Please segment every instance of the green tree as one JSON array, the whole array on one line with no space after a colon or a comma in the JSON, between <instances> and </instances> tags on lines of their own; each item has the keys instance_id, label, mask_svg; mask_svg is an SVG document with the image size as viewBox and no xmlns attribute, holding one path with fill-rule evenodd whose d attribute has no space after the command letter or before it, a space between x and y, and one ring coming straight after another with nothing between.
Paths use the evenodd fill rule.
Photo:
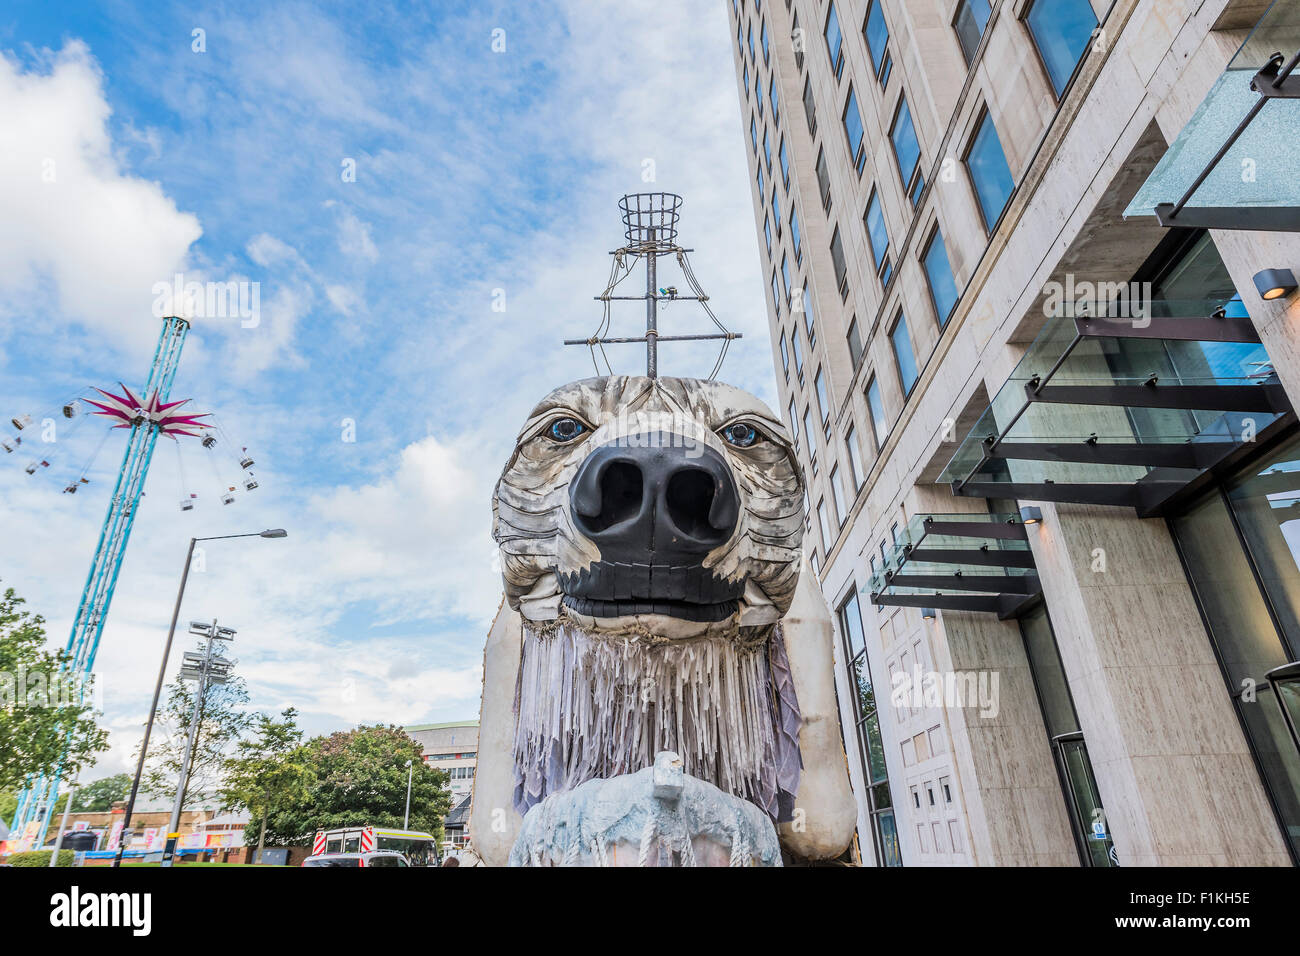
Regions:
<instances>
[{"instance_id":1,"label":"green tree","mask_svg":"<svg viewBox=\"0 0 1300 956\"><path fill-rule=\"evenodd\" d=\"M303 747L311 775L305 797L269 814L266 840L272 845L309 845L316 830L365 825L400 828L403 824L408 782L407 760L411 762L410 828L431 833L442 840L442 821L450 809L449 774L424 764L420 745L397 726L374 725L312 739Z\"/></svg>"},{"instance_id":2,"label":"green tree","mask_svg":"<svg viewBox=\"0 0 1300 956\"><path fill-rule=\"evenodd\" d=\"M29 776L52 775L61 768L65 782L93 763L97 753L108 749L107 732L97 726L93 707L87 703L89 687L80 687L64 671L70 659L65 651L47 652L43 617L21 610L24 600L9 587L0 598L0 790L20 790Z\"/></svg>"},{"instance_id":3,"label":"green tree","mask_svg":"<svg viewBox=\"0 0 1300 956\"><path fill-rule=\"evenodd\" d=\"M254 724L257 715L247 710L249 697L244 680L237 677L224 684L208 683L199 709L198 726L182 807L215 799L221 772L232 749ZM178 678L167 687L167 700L158 717L141 789L151 797L173 802L193 718L197 683L184 681Z\"/></svg>"},{"instance_id":4,"label":"green tree","mask_svg":"<svg viewBox=\"0 0 1300 956\"><path fill-rule=\"evenodd\" d=\"M114 775L90 782L78 789L72 807L72 812L106 812L111 810L113 803L128 799L133 779L127 772Z\"/></svg>"},{"instance_id":5,"label":"green tree","mask_svg":"<svg viewBox=\"0 0 1300 956\"><path fill-rule=\"evenodd\" d=\"M262 713L258 715L253 739L239 742L235 755L226 761L219 795L223 805L235 809L247 809L251 816L246 833L256 829L259 834L255 860L260 860L266 841L268 816L290 808L307 800L312 772L308 749L301 745L302 732L296 724L297 711L292 707L283 711L279 721Z\"/></svg>"}]
</instances>

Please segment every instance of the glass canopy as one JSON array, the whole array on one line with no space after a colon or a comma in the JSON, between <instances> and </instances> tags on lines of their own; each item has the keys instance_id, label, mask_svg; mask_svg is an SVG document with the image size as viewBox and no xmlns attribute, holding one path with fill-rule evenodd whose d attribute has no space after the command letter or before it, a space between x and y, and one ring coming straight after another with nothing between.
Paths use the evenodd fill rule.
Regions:
<instances>
[{"instance_id":1,"label":"glass canopy","mask_svg":"<svg viewBox=\"0 0 1300 956\"><path fill-rule=\"evenodd\" d=\"M1266 12L1125 211L1124 216L1156 216L1164 226L1300 231L1300 151L1296 151L1296 129L1300 127L1300 75L1292 75L1300 58L1300 0L1278 0Z\"/></svg>"},{"instance_id":2,"label":"glass canopy","mask_svg":"<svg viewBox=\"0 0 1300 956\"><path fill-rule=\"evenodd\" d=\"M1200 484L1210 470L1228 462L1243 447L1265 439L1295 420L1293 411L1239 298L1220 303L1159 300L1146 303L1143 316L1122 319L1083 314L1068 305L1050 319L938 477L959 495L1134 506L1142 517L1160 514Z\"/></svg>"},{"instance_id":3,"label":"glass canopy","mask_svg":"<svg viewBox=\"0 0 1300 956\"><path fill-rule=\"evenodd\" d=\"M914 516L898 536L894 546L884 557L884 564L872 574L867 591L874 604L993 612L1008 618L1041 596L1041 590L1024 529L1017 514L925 514Z\"/></svg>"}]
</instances>

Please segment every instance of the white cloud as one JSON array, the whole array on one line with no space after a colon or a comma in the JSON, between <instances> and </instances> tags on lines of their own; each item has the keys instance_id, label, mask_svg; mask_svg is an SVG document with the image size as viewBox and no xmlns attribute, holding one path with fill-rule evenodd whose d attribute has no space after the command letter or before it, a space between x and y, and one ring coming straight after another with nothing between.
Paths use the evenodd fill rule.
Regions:
<instances>
[{"instance_id":1,"label":"white cloud","mask_svg":"<svg viewBox=\"0 0 1300 956\"><path fill-rule=\"evenodd\" d=\"M167 281L182 268L189 248L202 234L197 217L180 211L159 185L127 174L116 159L108 129L110 110L103 91L103 79L85 44L70 40L61 52L45 56L45 72L23 72L15 60L0 54L0 312L11 318L31 316L32 297L52 285L53 307L68 319L101 332L134 349L144 349L157 335L157 323L151 312L153 283Z\"/></svg>"}]
</instances>

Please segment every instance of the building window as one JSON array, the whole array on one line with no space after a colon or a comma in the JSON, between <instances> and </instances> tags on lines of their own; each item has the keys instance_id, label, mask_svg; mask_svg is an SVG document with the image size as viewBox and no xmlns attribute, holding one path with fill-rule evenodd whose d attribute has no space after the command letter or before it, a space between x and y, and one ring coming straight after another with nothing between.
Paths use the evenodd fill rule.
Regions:
<instances>
[{"instance_id":1,"label":"building window","mask_svg":"<svg viewBox=\"0 0 1300 956\"><path fill-rule=\"evenodd\" d=\"M847 266L841 238L838 226L836 226L831 241L830 248L836 281L842 299L846 298L848 293L847 272Z\"/></svg>"},{"instance_id":2,"label":"building window","mask_svg":"<svg viewBox=\"0 0 1300 956\"><path fill-rule=\"evenodd\" d=\"M920 149L909 107L905 98L901 98L890 133L890 137L904 189L914 207L918 203L924 184L924 179L920 171Z\"/></svg>"},{"instance_id":3,"label":"building window","mask_svg":"<svg viewBox=\"0 0 1300 956\"><path fill-rule=\"evenodd\" d=\"M793 398L789 404L788 411L792 440L797 447L800 433L798 420L796 416L796 410Z\"/></svg>"},{"instance_id":4,"label":"building window","mask_svg":"<svg viewBox=\"0 0 1300 956\"><path fill-rule=\"evenodd\" d=\"M809 338L810 348L816 345L816 336L815 315L813 310L809 285L805 283L802 289L801 298L805 327Z\"/></svg>"},{"instance_id":5,"label":"building window","mask_svg":"<svg viewBox=\"0 0 1300 956\"><path fill-rule=\"evenodd\" d=\"M905 317L900 310L890 337L904 395L909 395L918 378L918 372Z\"/></svg>"},{"instance_id":6,"label":"building window","mask_svg":"<svg viewBox=\"0 0 1300 956\"><path fill-rule=\"evenodd\" d=\"M754 78L754 90L757 109L759 118L763 118L764 112L764 101L761 82L761 75Z\"/></svg>"},{"instance_id":7,"label":"building window","mask_svg":"<svg viewBox=\"0 0 1300 956\"><path fill-rule=\"evenodd\" d=\"M830 3L829 9L824 30L824 37L833 74L837 79L841 76L843 65L842 37L834 4Z\"/></svg>"},{"instance_id":8,"label":"building window","mask_svg":"<svg viewBox=\"0 0 1300 956\"><path fill-rule=\"evenodd\" d=\"M850 322L846 336L849 351L853 368L856 370L860 363L864 353L859 328L854 315Z\"/></svg>"},{"instance_id":9,"label":"building window","mask_svg":"<svg viewBox=\"0 0 1300 956\"><path fill-rule=\"evenodd\" d=\"M829 430L831 408L825 384L824 371L819 368L814 379L814 385L820 419L825 430Z\"/></svg>"},{"instance_id":10,"label":"building window","mask_svg":"<svg viewBox=\"0 0 1300 956\"><path fill-rule=\"evenodd\" d=\"M1293 532L1300 490L1300 440L1293 439L1272 453L1241 470L1170 522L1229 694L1274 806L1282 836L1289 843L1293 859L1300 860L1300 718L1300 675L1294 662L1300 661L1300 543Z\"/></svg>"},{"instance_id":11,"label":"building window","mask_svg":"<svg viewBox=\"0 0 1300 956\"><path fill-rule=\"evenodd\" d=\"M778 156L782 177L783 187L789 189L789 162L784 138L782 138L779 147Z\"/></svg>"},{"instance_id":12,"label":"building window","mask_svg":"<svg viewBox=\"0 0 1300 956\"><path fill-rule=\"evenodd\" d=\"M752 147L755 153L757 153L759 140L758 139L757 127L755 119L751 114L751 123L750 127Z\"/></svg>"},{"instance_id":13,"label":"building window","mask_svg":"<svg viewBox=\"0 0 1300 956\"><path fill-rule=\"evenodd\" d=\"M747 32L747 42L750 60L752 63L756 58L752 22L748 25Z\"/></svg>"},{"instance_id":14,"label":"building window","mask_svg":"<svg viewBox=\"0 0 1300 956\"><path fill-rule=\"evenodd\" d=\"M863 27L863 33L875 74L881 86L886 85L892 68L892 60L887 48L889 33L882 9L881 0L872 0Z\"/></svg>"},{"instance_id":15,"label":"building window","mask_svg":"<svg viewBox=\"0 0 1300 956\"><path fill-rule=\"evenodd\" d=\"M804 36L799 24L798 14L795 14L792 21L791 40L797 69L802 71L804 60Z\"/></svg>"},{"instance_id":16,"label":"building window","mask_svg":"<svg viewBox=\"0 0 1300 956\"><path fill-rule=\"evenodd\" d=\"M774 72L771 78L769 85L769 97L773 124L779 127L780 119L780 112L778 91Z\"/></svg>"},{"instance_id":17,"label":"building window","mask_svg":"<svg viewBox=\"0 0 1300 956\"><path fill-rule=\"evenodd\" d=\"M902 866L902 861L889 786L884 747L880 731L877 707L865 645L864 631L856 589L854 584L849 595L838 610L842 639L845 645L851 683L855 689L853 700L858 742L866 776L868 804L870 808L876 861L881 866Z\"/></svg>"},{"instance_id":18,"label":"building window","mask_svg":"<svg viewBox=\"0 0 1300 956\"><path fill-rule=\"evenodd\" d=\"M873 189L863 220L875 269L883 285L888 283L892 270L892 266L888 256L889 240L887 228L880 203L878 190Z\"/></svg>"},{"instance_id":19,"label":"building window","mask_svg":"<svg viewBox=\"0 0 1300 956\"><path fill-rule=\"evenodd\" d=\"M941 232L936 226L922 255L922 260L939 326L943 328L949 319L957 303L959 297L946 248Z\"/></svg>"},{"instance_id":20,"label":"building window","mask_svg":"<svg viewBox=\"0 0 1300 956\"><path fill-rule=\"evenodd\" d=\"M786 303L789 304L791 297L791 284L788 257L783 254L781 264L781 272L782 282Z\"/></svg>"},{"instance_id":21,"label":"building window","mask_svg":"<svg viewBox=\"0 0 1300 956\"><path fill-rule=\"evenodd\" d=\"M952 25L956 34L968 67L972 63L991 12L990 0L960 0Z\"/></svg>"},{"instance_id":22,"label":"building window","mask_svg":"<svg viewBox=\"0 0 1300 956\"><path fill-rule=\"evenodd\" d=\"M769 63L770 59L769 41L766 23L765 21L761 24L760 39L760 43L763 55L765 65Z\"/></svg>"},{"instance_id":23,"label":"building window","mask_svg":"<svg viewBox=\"0 0 1300 956\"><path fill-rule=\"evenodd\" d=\"M762 165L758 164L756 172L756 179L758 194L760 202L762 201L765 194L765 183Z\"/></svg>"},{"instance_id":24,"label":"building window","mask_svg":"<svg viewBox=\"0 0 1300 956\"><path fill-rule=\"evenodd\" d=\"M814 430L812 426L811 406L804 409L803 422L804 431L807 441L809 458L812 471L815 474L817 470L817 443Z\"/></svg>"},{"instance_id":25,"label":"building window","mask_svg":"<svg viewBox=\"0 0 1300 956\"><path fill-rule=\"evenodd\" d=\"M766 166L769 172L772 164L772 155L770 143L769 131L765 128L763 133L762 140L763 150Z\"/></svg>"},{"instance_id":26,"label":"building window","mask_svg":"<svg viewBox=\"0 0 1300 956\"><path fill-rule=\"evenodd\" d=\"M889 429L884 410L880 388L878 380L873 376L869 383L866 391L873 429L873 434L877 450L882 447L889 433Z\"/></svg>"},{"instance_id":27,"label":"building window","mask_svg":"<svg viewBox=\"0 0 1300 956\"><path fill-rule=\"evenodd\" d=\"M1094 31L1099 25L1091 4L1086 0L1035 0L1024 17L1058 99L1063 93L1088 46Z\"/></svg>"},{"instance_id":28,"label":"building window","mask_svg":"<svg viewBox=\"0 0 1300 956\"><path fill-rule=\"evenodd\" d=\"M744 95L747 101L749 95L750 75L748 65L746 64L743 70L743 81Z\"/></svg>"},{"instance_id":29,"label":"building window","mask_svg":"<svg viewBox=\"0 0 1300 956\"><path fill-rule=\"evenodd\" d=\"M831 469L829 477L832 493L832 499L837 524L837 528L842 528L847 516L841 483L841 477L838 470L838 464Z\"/></svg>"},{"instance_id":30,"label":"building window","mask_svg":"<svg viewBox=\"0 0 1300 956\"><path fill-rule=\"evenodd\" d=\"M797 212L792 203L789 221L791 242L796 261L801 264L802 260L801 243L801 235L797 216Z\"/></svg>"},{"instance_id":31,"label":"building window","mask_svg":"<svg viewBox=\"0 0 1300 956\"><path fill-rule=\"evenodd\" d=\"M772 254L772 249L773 245L770 218L765 215L764 224L764 235L766 243L767 252L770 258Z\"/></svg>"},{"instance_id":32,"label":"building window","mask_svg":"<svg viewBox=\"0 0 1300 956\"><path fill-rule=\"evenodd\" d=\"M851 162L860 175L865 165L866 158L865 153L863 124L860 111L852 85L850 84L847 98L842 116L843 125L848 145Z\"/></svg>"},{"instance_id":33,"label":"building window","mask_svg":"<svg viewBox=\"0 0 1300 956\"><path fill-rule=\"evenodd\" d=\"M851 490L855 495L865 476L855 426L851 424L845 436L845 443L847 448L851 479L853 484Z\"/></svg>"},{"instance_id":34,"label":"building window","mask_svg":"<svg viewBox=\"0 0 1300 956\"><path fill-rule=\"evenodd\" d=\"M816 109L813 94L811 87L811 79L807 79L805 83L803 94L803 102L810 136L815 136L817 128Z\"/></svg>"},{"instance_id":35,"label":"building window","mask_svg":"<svg viewBox=\"0 0 1300 956\"><path fill-rule=\"evenodd\" d=\"M779 344L783 371L788 380L789 366L789 354L786 336L783 331L780 336Z\"/></svg>"},{"instance_id":36,"label":"building window","mask_svg":"<svg viewBox=\"0 0 1300 956\"><path fill-rule=\"evenodd\" d=\"M979 205L986 229L991 233L1005 208L1014 187L1014 182L998 136L989 114L986 110L967 152L965 162Z\"/></svg>"},{"instance_id":37,"label":"building window","mask_svg":"<svg viewBox=\"0 0 1300 956\"><path fill-rule=\"evenodd\" d=\"M820 498L816 507L816 510L820 527L823 544L823 549L828 555L836 539L836 535L832 531L832 530L825 503L825 498Z\"/></svg>"},{"instance_id":38,"label":"building window","mask_svg":"<svg viewBox=\"0 0 1300 956\"><path fill-rule=\"evenodd\" d=\"M777 274L774 268L771 277L771 287L775 312L778 317L780 316L780 299L777 281Z\"/></svg>"},{"instance_id":39,"label":"building window","mask_svg":"<svg viewBox=\"0 0 1300 956\"><path fill-rule=\"evenodd\" d=\"M779 203L779 195L774 183L770 205L773 219L778 237L781 235L782 227L782 221Z\"/></svg>"},{"instance_id":40,"label":"building window","mask_svg":"<svg viewBox=\"0 0 1300 956\"><path fill-rule=\"evenodd\" d=\"M791 336L791 342L795 361L796 371L801 382L803 378L803 359L800 344L799 337L796 329Z\"/></svg>"},{"instance_id":41,"label":"building window","mask_svg":"<svg viewBox=\"0 0 1300 956\"><path fill-rule=\"evenodd\" d=\"M831 208L831 187L830 178L823 148L819 150L816 166L816 172L824 211L828 214Z\"/></svg>"}]
</instances>

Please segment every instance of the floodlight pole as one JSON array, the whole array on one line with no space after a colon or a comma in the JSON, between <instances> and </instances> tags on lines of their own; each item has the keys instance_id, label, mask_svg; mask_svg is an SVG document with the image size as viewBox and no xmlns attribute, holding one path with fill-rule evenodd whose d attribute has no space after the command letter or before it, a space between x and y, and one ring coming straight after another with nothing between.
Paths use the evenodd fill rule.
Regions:
<instances>
[{"instance_id":1,"label":"floodlight pole","mask_svg":"<svg viewBox=\"0 0 1300 956\"><path fill-rule=\"evenodd\" d=\"M174 804L165 837L166 841L171 842L171 834L178 833L179 822L201 714L204 695L206 690L213 649L217 641L218 625L214 618L208 634L204 660L197 684L194 705L186 748L181 767ZM163 867L170 866L174 857L176 848L173 846L172 857L165 856L162 862Z\"/></svg>"},{"instance_id":2,"label":"floodlight pole","mask_svg":"<svg viewBox=\"0 0 1300 956\"><path fill-rule=\"evenodd\" d=\"M647 314L646 342L647 350L647 376L652 379L657 377L657 341L658 337L657 322L657 275L655 244L655 231L652 227L649 231L650 242L646 256L646 292Z\"/></svg>"},{"instance_id":3,"label":"floodlight pole","mask_svg":"<svg viewBox=\"0 0 1300 956\"><path fill-rule=\"evenodd\" d=\"M176 626L196 543L202 541L255 536L264 537L286 537L284 529L269 529L261 532L207 537L191 537L185 562L152 701L149 717L145 727L135 774L125 813L119 844L112 866L120 867L123 857L132 816L141 780L149 742L167 669Z\"/></svg>"}]
</instances>

